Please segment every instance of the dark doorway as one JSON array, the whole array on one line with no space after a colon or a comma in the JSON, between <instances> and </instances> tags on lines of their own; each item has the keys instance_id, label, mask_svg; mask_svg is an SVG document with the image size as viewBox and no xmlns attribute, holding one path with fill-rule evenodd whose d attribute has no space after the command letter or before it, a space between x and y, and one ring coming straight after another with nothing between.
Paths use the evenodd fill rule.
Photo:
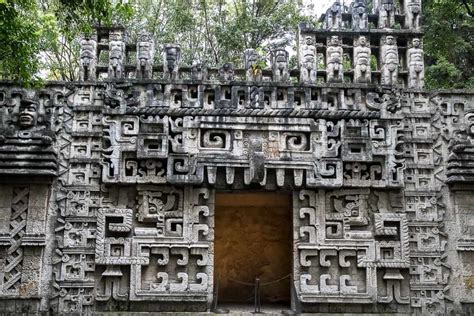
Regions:
<instances>
[{"instance_id":1,"label":"dark doorway","mask_svg":"<svg viewBox=\"0 0 474 316\"><path fill-rule=\"evenodd\" d=\"M285 277L291 274L292 260L292 229L291 200L289 195L278 193L221 193L216 195L215 220L215 281L219 287L219 303L253 304L253 287L246 284L252 284L257 276L261 281L261 304L290 304L290 283L291 277ZM283 279L270 285L265 284L282 278Z\"/></svg>"}]
</instances>

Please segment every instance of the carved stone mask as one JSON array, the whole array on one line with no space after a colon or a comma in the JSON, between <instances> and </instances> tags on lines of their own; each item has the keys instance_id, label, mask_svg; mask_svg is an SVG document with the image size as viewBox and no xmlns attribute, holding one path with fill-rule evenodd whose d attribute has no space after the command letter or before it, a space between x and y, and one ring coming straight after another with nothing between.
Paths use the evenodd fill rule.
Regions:
<instances>
[{"instance_id":1,"label":"carved stone mask","mask_svg":"<svg viewBox=\"0 0 474 316\"><path fill-rule=\"evenodd\" d=\"M140 42L139 45L139 58L141 59L148 60L150 57L150 43L146 42Z\"/></svg>"},{"instance_id":2,"label":"carved stone mask","mask_svg":"<svg viewBox=\"0 0 474 316\"><path fill-rule=\"evenodd\" d=\"M176 47L169 47L171 48L167 48L166 53L166 59L168 63L168 65L172 66L176 63L178 55L178 51Z\"/></svg>"},{"instance_id":3,"label":"carved stone mask","mask_svg":"<svg viewBox=\"0 0 474 316\"><path fill-rule=\"evenodd\" d=\"M287 56L286 51L282 50L277 50L275 54L275 61L278 62L282 63L286 62L287 58Z\"/></svg>"},{"instance_id":4,"label":"carved stone mask","mask_svg":"<svg viewBox=\"0 0 474 316\"><path fill-rule=\"evenodd\" d=\"M21 127L26 128L32 127L36 125L37 123L38 117L38 113L37 104L32 101L22 101L19 109L19 113L18 122Z\"/></svg>"}]
</instances>

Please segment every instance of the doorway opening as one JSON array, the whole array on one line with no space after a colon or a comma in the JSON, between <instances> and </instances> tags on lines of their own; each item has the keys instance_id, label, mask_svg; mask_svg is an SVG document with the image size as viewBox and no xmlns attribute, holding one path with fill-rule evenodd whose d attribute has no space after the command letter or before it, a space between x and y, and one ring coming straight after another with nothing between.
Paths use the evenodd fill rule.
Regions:
<instances>
[{"instance_id":1,"label":"doorway opening","mask_svg":"<svg viewBox=\"0 0 474 316\"><path fill-rule=\"evenodd\" d=\"M292 212L290 195L283 193L256 192L258 193L216 193L215 218L214 263L215 283L218 287L218 299L219 305L226 305L253 306L255 297L255 278L260 279L260 299L262 306L282 306L289 307L291 302L292 243Z\"/></svg>"}]
</instances>

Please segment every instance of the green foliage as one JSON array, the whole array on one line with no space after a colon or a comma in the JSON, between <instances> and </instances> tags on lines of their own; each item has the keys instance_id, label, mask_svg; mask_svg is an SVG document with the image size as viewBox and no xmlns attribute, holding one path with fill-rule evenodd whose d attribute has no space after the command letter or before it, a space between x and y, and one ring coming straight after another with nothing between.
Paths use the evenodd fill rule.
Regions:
<instances>
[{"instance_id":1,"label":"green foliage","mask_svg":"<svg viewBox=\"0 0 474 316\"><path fill-rule=\"evenodd\" d=\"M424 46L427 62L427 88L470 88L469 83L474 74L474 23L472 11L474 7L471 1L465 0L425 0L423 3L424 17L423 21L425 28Z\"/></svg>"},{"instance_id":2,"label":"green foliage","mask_svg":"<svg viewBox=\"0 0 474 316\"><path fill-rule=\"evenodd\" d=\"M40 24L38 20L38 14L36 2L33 0L0 0L0 41L2 44L0 47L0 76L4 79L12 79L28 85L37 83L38 79L35 75L39 66L39 61L37 57L39 52L39 40L41 32Z\"/></svg>"},{"instance_id":3,"label":"green foliage","mask_svg":"<svg viewBox=\"0 0 474 316\"><path fill-rule=\"evenodd\" d=\"M100 0L84 0L80 1L60 0L0 0L0 40L2 44L0 48L0 78L5 79L12 79L24 85L30 85L41 84L40 76L47 72L49 79L75 80L77 71L77 59L79 48L76 42L78 35L82 32L91 31L94 25L107 25L127 22L132 16L133 11L131 2Z\"/></svg>"},{"instance_id":4,"label":"green foliage","mask_svg":"<svg viewBox=\"0 0 474 316\"><path fill-rule=\"evenodd\" d=\"M378 70L378 65L377 58L373 55L371 55L370 60L370 62L371 70L374 71Z\"/></svg>"},{"instance_id":5,"label":"green foliage","mask_svg":"<svg viewBox=\"0 0 474 316\"><path fill-rule=\"evenodd\" d=\"M247 48L259 49L262 56L266 57L273 42L283 42L288 37L286 44L294 44L294 35L299 22L316 22L314 17L304 16L300 0L91 0L0 0L0 78L16 80L25 85L38 83L40 75L50 80L76 80L78 71L79 37L82 32L92 32L95 25L109 26L120 23L129 29L130 41L134 41L139 31L148 30L154 37L157 50L165 43L178 43L182 46L183 64L190 64L196 59L210 66L219 66L226 62L232 62L237 67L243 67L242 53ZM465 88L474 87L474 41L473 2L468 0L423 0L423 8L425 32L424 46L426 59L426 80L428 88ZM265 57L256 67L262 69L267 66ZM376 58L371 58L372 69L376 70ZM324 65L324 56L318 56L318 63ZM293 56L290 63L295 67L297 62ZM349 68L349 61L344 59L344 67ZM162 57L156 53L157 62ZM368 1L370 7L373 1Z\"/></svg>"},{"instance_id":6,"label":"green foliage","mask_svg":"<svg viewBox=\"0 0 474 316\"><path fill-rule=\"evenodd\" d=\"M132 1L127 1L121 0L117 1L105 0L77 0L73 1L69 0L51 0L44 3L48 3L58 18L62 28L67 31L66 25L69 29L77 29L83 32L91 31L93 26L98 25L109 26L114 24L125 23L133 16L133 5Z\"/></svg>"},{"instance_id":7,"label":"green foliage","mask_svg":"<svg viewBox=\"0 0 474 316\"><path fill-rule=\"evenodd\" d=\"M463 83L461 81L463 73L453 64L449 62L444 58L440 58L436 64L428 66L426 70L426 83L429 87L433 89L442 88L461 88Z\"/></svg>"},{"instance_id":8,"label":"green foliage","mask_svg":"<svg viewBox=\"0 0 474 316\"><path fill-rule=\"evenodd\" d=\"M233 62L236 67L242 66L242 52L247 48L254 48L263 47L273 37L277 37L286 33L295 33L298 23L307 19L299 12L299 4L297 0L292 0L284 2L276 0L173 0L168 1L160 0L137 0L134 5L135 13L134 18L125 26L132 31L132 38L142 29L146 29L154 35L156 47L166 43L180 43L182 50L184 63L191 64L193 60L200 60L211 66L218 66L225 62Z\"/></svg>"}]
</instances>

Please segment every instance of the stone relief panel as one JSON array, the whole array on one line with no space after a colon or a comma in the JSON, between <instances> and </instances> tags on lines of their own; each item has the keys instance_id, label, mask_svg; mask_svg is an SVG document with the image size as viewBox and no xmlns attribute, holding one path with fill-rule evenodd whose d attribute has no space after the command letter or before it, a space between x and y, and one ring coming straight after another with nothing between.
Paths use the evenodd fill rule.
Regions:
<instances>
[{"instance_id":1,"label":"stone relief panel","mask_svg":"<svg viewBox=\"0 0 474 316\"><path fill-rule=\"evenodd\" d=\"M19 184L12 186L1 184L0 189L0 256L0 298L23 298L38 297L42 292L42 275L43 253L46 242L46 208L48 201L49 189L47 185L37 184Z\"/></svg>"},{"instance_id":2,"label":"stone relief panel","mask_svg":"<svg viewBox=\"0 0 474 316\"><path fill-rule=\"evenodd\" d=\"M294 231L295 237L294 280L299 300L311 310L323 312L330 312L324 305L307 305L313 303L344 303L357 302L361 304L384 303L377 308L378 312L391 309L409 310L408 304L410 303L409 281L410 253L408 221L401 203L403 197L401 193L396 191L380 191L369 189L347 189L331 191L323 190L313 191L303 190L294 194Z\"/></svg>"},{"instance_id":3,"label":"stone relief panel","mask_svg":"<svg viewBox=\"0 0 474 316\"><path fill-rule=\"evenodd\" d=\"M347 8L337 0L324 15L322 30L303 24L298 28L297 69L289 69L289 54L283 48L271 51L271 69L258 69L262 57L254 49L244 51L245 69L236 69L231 62L214 69L197 60L189 67L183 65L180 45L170 44L156 50L150 34L140 33L136 43L129 43L123 27L97 28L97 32L80 40L80 83L48 83L43 89L20 89L5 81L0 87L0 312L42 312L88 314L97 311L202 311L208 309L213 298L214 193L220 189L258 188L293 191L294 259L293 284L296 291L295 304L309 312L402 313L445 315L472 314L474 304L473 257L474 246L472 206L474 111L472 91L424 91L423 35L420 27L421 0L374 0L372 15L365 0L355 1ZM102 51L108 54L108 60L98 58Z\"/></svg>"},{"instance_id":4,"label":"stone relief panel","mask_svg":"<svg viewBox=\"0 0 474 316\"><path fill-rule=\"evenodd\" d=\"M102 207L98 209L95 254L95 265L102 271L102 277L99 282L98 301L165 301L186 300L204 305L209 303L213 280L212 271L213 210L214 196L211 190L188 187L182 188L174 188L167 186L148 185L136 187L136 192L131 188L111 186L102 202ZM131 194L135 196L135 201L125 200L124 196L131 198Z\"/></svg>"},{"instance_id":5,"label":"stone relief panel","mask_svg":"<svg viewBox=\"0 0 474 316\"><path fill-rule=\"evenodd\" d=\"M0 162L0 173L5 174L13 174L55 176L57 172L56 152L53 147L61 114L61 107L64 102L64 90L61 86L37 91L22 89L9 89L3 86L0 92L0 154L2 158Z\"/></svg>"}]
</instances>

